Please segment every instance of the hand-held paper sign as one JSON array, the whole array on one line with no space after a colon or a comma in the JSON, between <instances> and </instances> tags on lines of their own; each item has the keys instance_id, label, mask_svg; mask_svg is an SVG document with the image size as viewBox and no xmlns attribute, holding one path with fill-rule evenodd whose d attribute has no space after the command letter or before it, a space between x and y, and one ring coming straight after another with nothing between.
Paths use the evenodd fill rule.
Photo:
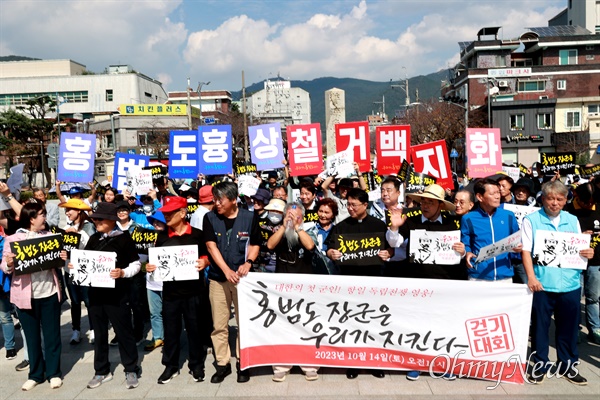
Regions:
<instances>
[{"instance_id":1,"label":"hand-held paper sign","mask_svg":"<svg viewBox=\"0 0 600 400\"><path fill-rule=\"evenodd\" d=\"M291 125L287 126L288 156L291 176L302 176L315 174L319 174L322 170L323 163L322 152L321 133L320 124L316 123L315 124L295 125Z\"/></svg>"},{"instance_id":2,"label":"hand-held paper sign","mask_svg":"<svg viewBox=\"0 0 600 400\"><path fill-rule=\"evenodd\" d=\"M579 254L580 250L589 248L591 239L589 234L579 234L541 230L537 230L535 233L534 249L532 254L533 264L548 267L579 269L583 270L587 269L588 260Z\"/></svg>"},{"instance_id":3,"label":"hand-held paper sign","mask_svg":"<svg viewBox=\"0 0 600 400\"><path fill-rule=\"evenodd\" d=\"M436 178L436 183L445 188L453 188L453 182L445 140L432 142L413 146L410 147L411 159L413 163L415 172L430 175Z\"/></svg>"},{"instance_id":4,"label":"hand-held paper sign","mask_svg":"<svg viewBox=\"0 0 600 400\"><path fill-rule=\"evenodd\" d=\"M154 188L152 176L152 171L148 169L137 167L131 167L127 172L127 190L130 194L134 196L141 195L145 195Z\"/></svg>"},{"instance_id":5,"label":"hand-held paper sign","mask_svg":"<svg viewBox=\"0 0 600 400\"><path fill-rule=\"evenodd\" d=\"M60 139L60 149L57 175L57 179L62 181L69 182L87 183L93 181L95 169L94 168L95 160L96 136L91 134L68 132L62 132Z\"/></svg>"},{"instance_id":6,"label":"hand-held paper sign","mask_svg":"<svg viewBox=\"0 0 600 400\"><path fill-rule=\"evenodd\" d=\"M177 246L153 247L148 249L149 263L157 266L156 270L152 272L150 278L155 281L170 281L193 280L199 279L199 273L196 268L198 257L198 245L187 245L185 246Z\"/></svg>"},{"instance_id":7,"label":"hand-held paper sign","mask_svg":"<svg viewBox=\"0 0 600 400\"><path fill-rule=\"evenodd\" d=\"M174 179L187 178L196 179L198 174L199 162L199 153L198 151L199 135L198 131L171 131L170 136L169 176Z\"/></svg>"},{"instance_id":8,"label":"hand-held paper sign","mask_svg":"<svg viewBox=\"0 0 600 400\"><path fill-rule=\"evenodd\" d=\"M232 150L232 142L231 125L201 125L199 128L199 140L198 149L200 156L199 169L199 173L206 175L223 175L233 173Z\"/></svg>"},{"instance_id":9,"label":"hand-held paper sign","mask_svg":"<svg viewBox=\"0 0 600 400\"><path fill-rule=\"evenodd\" d=\"M131 237L135 243L136 249L137 254L148 254L148 249L155 246L154 245L158 236L158 231L151 229L142 228L141 226L136 226L131 234Z\"/></svg>"},{"instance_id":10,"label":"hand-held paper sign","mask_svg":"<svg viewBox=\"0 0 600 400\"><path fill-rule=\"evenodd\" d=\"M11 251L15 254L14 263L14 275L28 274L60 267L64 263L60 257L60 252L62 248L62 240L60 235L48 235L30 239L11 242L10 245Z\"/></svg>"},{"instance_id":11,"label":"hand-held paper sign","mask_svg":"<svg viewBox=\"0 0 600 400\"><path fill-rule=\"evenodd\" d=\"M376 127L377 170L379 175L388 175L393 173L397 173L401 166L403 161L409 156L410 140L410 125L402 125L400 126L380 126Z\"/></svg>"},{"instance_id":12,"label":"hand-held paper sign","mask_svg":"<svg viewBox=\"0 0 600 400\"><path fill-rule=\"evenodd\" d=\"M354 162L358 162L360 172L367 172L371 170L370 147L370 143L369 126L367 121L362 122L356 122L337 124L335 125L336 137L336 148L338 152L349 150L353 152L354 156Z\"/></svg>"},{"instance_id":13,"label":"hand-held paper sign","mask_svg":"<svg viewBox=\"0 0 600 400\"><path fill-rule=\"evenodd\" d=\"M447 231L443 232L420 230L414 230L410 232L410 239L409 258L411 263L423 264L452 265L456 265L460 263L461 257L459 253L452 249L453 244L460 242L460 231Z\"/></svg>"},{"instance_id":14,"label":"hand-held paper sign","mask_svg":"<svg viewBox=\"0 0 600 400\"><path fill-rule=\"evenodd\" d=\"M552 175L558 170L561 176L565 176L568 174L575 174L575 168L576 152L568 152L566 153L541 153L542 173L545 175Z\"/></svg>"},{"instance_id":15,"label":"hand-held paper sign","mask_svg":"<svg viewBox=\"0 0 600 400\"><path fill-rule=\"evenodd\" d=\"M116 152L115 155L115 165L112 185L120 192L126 189L127 181L127 171L133 167L146 167L149 162L149 156L138 155L125 153Z\"/></svg>"},{"instance_id":16,"label":"hand-held paper sign","mask_svg":"<svg viewBox=\"0 0 600 400\"><path fill-rule=\"evenodd\" d=\"M110 276L110 271L115 270L116 252L110 252L74 249L71 252L71 262L74 266L73 270L73 277L74 283L81 286L85 286L111 288L115 288L115 279Z\"/></svg>"},{"instance_id":17,"label":"hand-held paper sign","mask_svg":"<svg viewBox=\"0 0 600 400\"><path fill-rule=\"evenodd\" d=\"M485 177L494 174L502 170L502 151L500 145L501 141L500 136L500 129L494 128L468 128L466 131L466 140L469 174L470 178Z\"/></svg>"},{"instance_id":18,"label":"hand-held paper sign","mask_svg":"<svg viewBox=\"0 0 600 400\"><path fill-rule=\"evenodd\" d=\"M281 130L280 123L267 124L254 126L249 127L250 148L252 160L260 171L274 169L283 167L283 160L285 157L283 150Z\"/></svg>"}]
</instances>

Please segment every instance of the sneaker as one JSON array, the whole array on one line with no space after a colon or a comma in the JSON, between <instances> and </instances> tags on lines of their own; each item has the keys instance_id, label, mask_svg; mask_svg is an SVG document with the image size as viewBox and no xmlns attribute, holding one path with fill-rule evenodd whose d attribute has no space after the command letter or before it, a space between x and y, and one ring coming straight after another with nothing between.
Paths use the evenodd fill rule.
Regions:
<instances>
[{"instance_id":1,"label":"sneaker","mask_svg":"<svg viewBox=\"0 0 600 400\"><path fill-rule=\"evenodd\" d=\"M442 375L442 379L449 381L453 381L457 379L457 376L455 374L451 373L444 373L446 374Z\"/></svg>"},{"instance_id":2,"label":"sneaker","mask_svg":"<svg viewBox=\"0 0 600 400\"><path fill-rule=\"evenodd\" d=\"M118 346L118 339L116 336L108 343L112 346Z\"/></svg>"},{"instance_id":3,"label":"sneaker","mask_svg":"<svg viewBox=\"0 0 600 400\"><path fill-rule=\"evenodd\" d=\"M275 382L284 382L289 371L278 371L273 374L272 380Z\"/></svg>"},{"instance_id":4,"label":"sneaker","mask_svg":"<svg viewBox=\"0 0 600 400\"><path fill-rule=\"evenodd\" d=\"M62 379L59 377L54 377L50 379L50 386L52 389L56 389L61 387L63 383Z\"/></svg>"},{"instance_id":5,"label":"sneaker","mask_svg":"<svg viewBox=\"0 0 600 400\"><path fill-rule=\"evenodd\" d=\"M178 369L171 367L166 367L165 369L158 379L158 384L165 384L169 382L175 377L179 375L179 373Z\"/></svg>"},{"instance_id":6,"label":"sneaker","mask_svg":"<svg viewBox=\"0 0 600 400\"><path fill-rule=\"evenodd\" d=\"M190 370L189 372L195 382L203 382L205 379L205 373L204 369L200 368L196 368L194 371Z\"/></svg>"},{"instance_id":7,"label":"sneaker","mask_svg":"<svg viewBox=\"0 0 600 400\"><path fill-rule=\"evenodd\" d=\"M231 364L227 364L226 366L221 366L217 365L215 374L211 377L211 383L222 383L226 376L230 375L232 373Z\"/></svg>"},{"instance_id":8,"label":"sneaker","mask_svg":"<svg viewBox=\"0 0 600 400\"><path fill-rule=\"evenodd\" d=\"M100 385L113 379L113 377L112 373L109 373L105 375L96 375L88 382L87 387L88 388L93 389L99 387Z\"/></svg>"},{"instance_id":9,"label":"sneaker","mask_svg":"<svg viewBox=\"0 0 600 400\"><path fill-rule=\"evenodd\" d=\"M576 374L575 371L571 371L562 376L564 378L569 381L569 382L579 386L584 386L588 384L587 379L581 376L579 372L577 370Z\"/></svg>"},{"instance_id":10,"label":"sneaker","mask_svg":"<svg viewBox=\"0 0 600 400\"><path fill-rule=\"evenodd\" d=\"M600 329L593 329L591 333L588 336L588 341L595 344L600 344Z\"/></svg>"},{"instance_id":11,"label":"sneaker","mask_svg":"<svg viewBox=\"0 0 600 400\"><path fill-rule=\"evenodd\" d=\"M81 341L81 335L79 330L74 330L71 337L70 342L71 345L76 345L80 343Z\"/></svg>"},{"instance_id":12,"label":"sneaker","mask_svg":"<svg viewBox=\"0 0 600 400\"><path fill-rule=\"evenodd\" d=\"M86 333L86 335L90 344L94 344L95 340L94 330L88 330Z\"/></svg>"},{"instance_id":13,"label":"sneaker","mask_svg":"<svg viewBox=\"0 0 600 400\"><path fill-rule=\"evenodd\" d=\"M21 386L22 391L28 391L32 389L39 384L39 383L33 380L29 379Z\"/></svg>"},{"instance_id":14,"label":"sneaker","mask_svg":"<svg viewBox=\"0 0 600 400\"><path fill-rule=\"evenodd\" d=\"M131 389L135 388L139 386L138 376L137 372L127 372L125 373L126 377L126 387L127 389Z\"/></svg>"},{"instance_id":15,"label":"sneaker","mask_svg":"<svg viewBox=\"0 0 600 400\"><path fill-rule=\"evenodd\" d=\"M316 371L307 371L305 374L305 379L308 381L313 381L318 380L318 375Z\"/></svg>"},{"instance_id":16,"label":"sneaker","mask_svg":"<svg viewBox=\"0 0 600 400\"><path fill-rule=\"evenodd\" d=\"M24 371L28 369L29 369L29 361L27 360L23 360L23 361L16 365L15 368L16 371Z\"/></svg>"},{"instance_id":17,"label":"sneaker","mask_svg":"<svg viewBox=\"0 0 600 400\"><path fill-rule=\"evenodd\" d=\"M8 360L12 360L16 358L17 354L17 353L16 349L9 349L7 350L6 351L6 359Z\"/></svg>"},{"instance_id":18,"label":"sneaker","mask_svg":"<svg viewBox=\"0 0 600 400\"><path fill-rule=\"evenodd\" d=\"M532 384L540 384L544 381L546 376L546 372L540 373L542 372L538 372L537 374L530 373L527 378L527 381Z\"/></svg>"},{"instance_id":19,"label":"sneaker","mask_svg":"<svg viewBox=\"0 0 600 400\"><path fill-rule=\"evenodd\" d=\"M409 371L406 376L406 379L411 381L415 381L419 379L420 375L420 371Z\"/></svg>"},{"instance_id":20,"label":"sneaker","mask_svg":"<svg viewBox=\"0 0 600 400\"><path fill-rule=\"evenodd\" d=\"M236 365L237 371L237 382L240 383L245 383L249 381L250 379L249 369L243 370L240 369L240 365L239 361Z\"/></svg>"},{"instance_id":21,"label":"sneaker","mask_svg":"<svg viewBox=\"0 0 600 400\"><path fill-rule=\"evenodd\" d=\"M161 339L157 339L153 341L151 341L146 345L144 347L144 351L145 351L149 352L154 350L155 349L164 345L164 341Z\"/></svg>"}]
</instances>

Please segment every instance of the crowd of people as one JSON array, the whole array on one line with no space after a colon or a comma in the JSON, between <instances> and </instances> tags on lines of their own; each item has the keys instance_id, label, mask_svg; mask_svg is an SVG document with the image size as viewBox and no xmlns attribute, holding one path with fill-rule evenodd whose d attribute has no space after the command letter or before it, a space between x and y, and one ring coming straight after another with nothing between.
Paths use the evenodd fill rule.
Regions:
<instances>
[{"instance_id":1,"label":"crowd of people","mask_svg":"<svg viewBox=\"0 0 600 400\"><path fill-rule=\"evenodd\" d=\"M60 326L61 304L69 299L72 329L71 347L82 343L82 302L87 310L89 330L86 337L94 347L93 377L86 386L93 389L112 379L108 345L118 346L120 361L124 368L127 388L137 388L140 369L137 345L143 344L146 323L150 325L151 337L142 348L148 352L161 348L164 371L156 381L165 385L180 373L181 334L184 326L188 339L188 369L195 382L204 381L208 348L212 348L216 370L209 381L219 383L232 373L229 322L232 310L239 319L237 285L249 272L342 275L457 280L526 284L533 293L531 324L531 351L536 364L529 369L528 382L540 384L553 364L569 382L584 386L587 382L576 369L581 324L587 329L587 340L600 345L599 288L600 253L593 251L600 231L600 179L579 179L566 185L558 174L544 177L536 168L515 181L503 172L446 189L434 183L415 193L406 193L405 186L396 176L381 177L377 185L368 185L355 164L355 176L341 177L329 176L291 177L287 169L269 172L253 196L240 195L235 175L203 177L184 183L160 176L154 180L154 189L141 196L119 191L105 182L89 191L77 186L61 192L61 182L56 182L59 207L47 201L45 190L33 189L33 197L22 201L0 181L0 193L11 207L0 219L3 246L0 289L0 317L7 360L18 357L14 339L16 317L23 337L23 360L15 367L16 371L30 370L22 389L27 392L47 380L52 388L62 387ZM60 253L65 267L26 274L14 275L15 258L9 243L61 232L80 233L79 249L115 252L117 261L109 276L116 281L114 288L86 287L76 284L67 250ZM197 279L161 282L150 278L161 266L149 262L147 254L138 253L131 234L138 227L158 232L153 247L197 245ZM534 263L533 248L538 230L592 234L592 247L581 250L580 255L589 260L587 269L552 268ZM426 251L419 258L409 255L411 232L416 231L460 231L460 240L451 247L462 259L458 266L428 263ZM381 235L387 239L377 254L378 262L355 264L340 263L343 253L333 238L340 234ZM477 263L480 249L522 230L522 241L507 252ZM521 226L506 204L540 208L524 217ZM551 364L548 353L551 319L554 315L557 362ZM273 382L283 382L293 366L273 365ZM318 380L318 366L301 366L307 381ZM250 370L241 370L239 358L236 363L237 383L249 382ZM585 297L585 321L579 321L582 290ZM418 380L420 371L407 371L407 380ZM385 370L369 370L375 378L384 378ZM359 370L347 369L347 379L357 378ZM60 211L65 213L66 225L59 227ZM110 325L115 333L109 343ZM238 335L235 354L240 355ZM450 372L443 378L456 379Z\"/></svg>"}]
</instances>

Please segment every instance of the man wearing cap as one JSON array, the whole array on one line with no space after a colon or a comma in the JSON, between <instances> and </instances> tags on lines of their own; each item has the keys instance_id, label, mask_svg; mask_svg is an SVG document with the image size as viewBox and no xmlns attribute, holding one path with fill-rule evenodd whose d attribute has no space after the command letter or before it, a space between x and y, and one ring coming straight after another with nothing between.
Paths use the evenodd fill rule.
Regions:
<instances>
[{"instance_id":1,"label":"man wearing cap","mask_svg":"<svg viewBox=\"0 0 600 400\"><path fill-rule=\"evenodd\" d=\"M262 241L259 256L255 265L253 265L253 269L257 272L275 272L276 264L276 257L275 252L268 247L267 242L273 234L281 225L283 220L284 212L286 205L285 201L278 199L271 199L268 205L264 209L267 214L266 214L265 218L259 218L259 227Z\"/></svg>"},{"instance_id":2,"label":"man wearing cap","mask_svg":"<svg viewBox=\"0 0 600 400\"><path fill-rule=\"evenodd\" d=\"M445 200L445 191L440 185L434 184L426 187L422 194L407 194L413 201L420 203L422 214L407 218L399 209L392 210L391 225L386 235L390 243L405 241L410 250L411 232L417 230L436 232L456 231L457 227L453 217L447 213L442 213L442 210L455 211L455 205ZM406 264L409 277L428 279L443 279L466 280L467 275L463 264L442 265L425 262L421 263L414 259ZM464 244L457 242L451 246L455 252L464 257L466 253ZM413 381L419 379L420 371L408 371L407 379ZM453 375L449 374L442 376L449 381L457 378ZM432 253L436 249L430 249Z\"/></svg>"},{"instance_id":3,"label":"man wearing cap","mask_svg":"<svg viewBox=\"0 0 600 400\"><path fill-rule=\"evenodd\" d=\"M232 302L235 306L235 316L239 326L239 312L237 290L237 282L247 274L258 256L261 242L260 233L258 227L258 219L253 213L238 207L237 203L238 191L237 185L232 182L221 182L213 187L213 194L215 202L215 209L208 213L204 219L203 226L211 267L209 271L209 294L212 311L214 330L211 336L215 353L216 365L216 372L211 378L211 383L220 383L232 372L230 362L231 353L229 347L229 322ZM237 381L241 383L249 381L250 377L248 370L242 371L238 360L237 366L238 374ZM238 335L236 342L236 355L240 356Z\"/></svg>"},{"instance_id":4,"label":"man wearing cap","mask_svg":"<svg viewBox=\"0 0 600 400\"><path fill-rule=\"evenodd\" d=\"M191 226L198 229L202 230L203 221L204 217L207 213L213 209L214 205L214 201L212 193L212 185L204 185L199 189L198 202L199 206L196 211L192 215L190 221Z\"/></svg>"},{"instance_id":5,"label":"man wearing cap","mask_svg":"<svg viewBox=\"0 0 600 400\"><path fill-rule=\"evenodd\" d=\"M188 366L193 379L197 382L205 381L204 363L208 352L204 342L201 338L201 325L207 321L201 321L202 309L208 307L205 301L207 288L202 274L198 274L197 279L178 281L163 281L163 311L164 343L162 361L165 369L158 379L158 384L166 384L179 374L180 339L182 328L182 318L185 323L188 340ZM166 196L164 200L164 205L158 210L164 214L167 225L167 231L159 231L155 247L197 245L199 257L196 270L201 271L209 265L202 231L192 227L186 220L187 210L187 202L185 198L177 196ZM147 264L146 271L151 273L156 270L157 266L153 264ZM172 269L177 265L171 265Z\"/></svg>"},{"instance_id":6,"label":"man wearing cap","mask_svg":"<svg viewBox=\"0 0 600 400\"><path fill-rule=\"evenodd\" d=\"M518 231L519 227L514 213L500 207L500 191L498 183L494 180L489 178L484 178L477 181L474 186L475 195L479 203L478 207L462 217L460 228L461 232L461 242L464 243L467 254L465 259L467 264L469 280L475 280L491 282L511 282L514 274L509 253L503 253L490 259L475 263L475 259L481 248L499 241ZM513 252L521 252L523 246L519 245L512 249Z\"/></svg>"},{"instance_id":7,"label":"man wearing cap","mask_svg":"<svg viewBox=\"0 0 600 400\"><path fill-rule=\"evenodd\" d=\"M131 278L139 272L141 268L138 254L134 251L135 245L128 232L121 231L117 226L117 204L101 202L90 216L96 227L97 232L91 236L84 250L91 250L116 253L115 269L110 272L111 278L115 279L115 288L109 288L89 287L89 315L93 323L95 340L94 345L94 364L95 374L93 379L89 381L87 386L91 389L99 387L102 383L112 380L113 376L110 370L108 336L109 322L111 323L116 335L120 338L118 343L121 362L124 367L126 378L126 387L131 389L138 386L138 376L140 369L137 364L138 356L131 318L130 294L131 290Z\"/></svg>"}]
</instances>

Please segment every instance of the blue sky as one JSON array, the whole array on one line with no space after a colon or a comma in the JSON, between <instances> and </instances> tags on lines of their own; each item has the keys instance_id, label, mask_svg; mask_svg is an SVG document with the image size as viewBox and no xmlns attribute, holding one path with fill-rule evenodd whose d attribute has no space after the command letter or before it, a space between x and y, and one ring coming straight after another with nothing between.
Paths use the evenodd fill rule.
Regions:
<instances>
[{"instance_id":1,"label":"blue sky","mask_svg":"<svg viewBox=\"0 0 600 400\"><path fill-rule=\"evenodd\" d=\"M299 0L219 0L108 0L62 1L0 0L0 55L20 55L45 59L71 59L83 64L91 71L101 72L110 64L128 64L138 71L163 82L167 90L185 90L188 75L194 88L199 81L212 83L204 89L241 90L241 71L245 70L246 86L279 75L295 80L309 80L323 76L346 77L383 81L431 73L455 64L458 60L458 41L474 40L479 29L486 26L502 26L501 35L505 38L518 37L528 27L546 26L548 20L567 6L567 0Z\"/></svg>"}]
</instances>

